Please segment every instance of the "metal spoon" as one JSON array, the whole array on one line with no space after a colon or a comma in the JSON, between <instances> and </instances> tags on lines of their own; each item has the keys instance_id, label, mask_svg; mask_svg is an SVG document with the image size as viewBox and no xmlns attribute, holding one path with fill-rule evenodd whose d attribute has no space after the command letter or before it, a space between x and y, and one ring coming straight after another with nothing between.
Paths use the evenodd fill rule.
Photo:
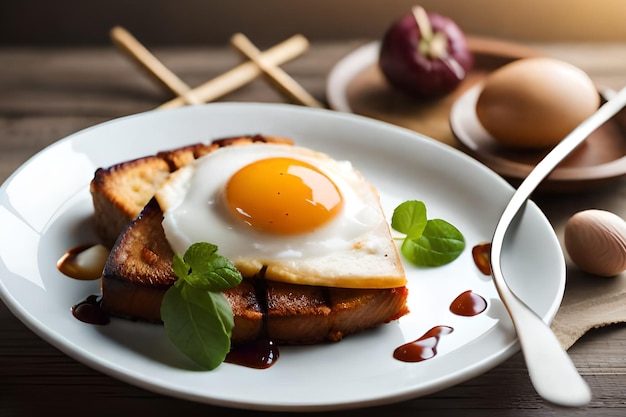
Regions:
<instances>
[{"instance_id":1,"label":"metal spoon","mask_svg":"<svg viewBox=\"0 0 626 417\"><path fill-rule=\"evenodd\" d=\"M577 371L572 361L546 323L514 294L505 282L501 267L501 252L507 230L534 190L550 172L594 131L619 111L626 105L626 88L623 88L593 114L576 128L557 145L548 154L530 173L515 192L502 214L494 232L490 256L493 279L501 300L507 309L516 330L532 384L539 395L546 400L557 405L574 407L587 405L591 399L591 392L587 384Z\"/></svg>"}]
</instances>

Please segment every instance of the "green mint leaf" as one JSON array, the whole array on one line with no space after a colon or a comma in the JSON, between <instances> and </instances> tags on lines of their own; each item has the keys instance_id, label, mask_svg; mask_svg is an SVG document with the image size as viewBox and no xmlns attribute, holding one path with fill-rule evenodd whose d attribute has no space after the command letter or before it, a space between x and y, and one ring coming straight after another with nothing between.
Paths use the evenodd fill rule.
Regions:
<instances>
[{"instance_id":1,"label":"green mint leaf","mask_svg":"<svg viewBox=\"0 0 626 417\"><path fill-rule=\"evenodd\" d=\"M426 207L423 202L414 200L402 202L393 212L391 223L392 228L407 235L407 238L419 238L423 232L427 222L427 216Z\"/></svg>"},{"instance_id":2,"label":"green mint leaf","mask_svg":"<svg viewBox=\"0 0 626 417\"><path fill-rule=\"evenodd\" d=\"M185 279L187 276L191 267L184 260L180 255L175 253L172 262L173 270L176 276L180 279Z\"/></svg>"},{"instance_id":3,"label":"green mint leaf","mask_svg":"<svg viewBox=\"0 0 626 417\"><path fill-rule=\"evenodd\" d=\"M216 292L220 292L238 285L242 280L242 276L238 269L226 257L214 254L208 261L211 268L198 273L193 269L189 276L195 283L197 278L203 280L203 281L208 280L208 284L204 288L210 291Z\"/></svg>"},{"instance_id":4,"label":"green mint leaf","mask_svg":"<svg viewBox=\"0 0 626 417\"><path fill-rule=\"evenodd\" d=\"M217 253L218 247L213 244L205 242L199 242L193 244L189 247L185 253L184 257L185 261L193 265L194 262L202 262L203 259L205 259L211 255Z\"/></svg>"},{"instance_id":5,"label":"green mint leaf","mask_svg":"<svg viewBox=\"0 0 626 417\"><path fill-rule=\"evenodd\" d=\"M463 236L458 229L446 221L439 219L428 220L421 236L415 239L411 238L405 239L401 247L401 253L410 261L418 266L431 267L444 265L453 261L461 254L465 247L465 241Z\"/></svg>"},{"instance_id":6,"label":"green mint leaf","mask_svg":"<svg viewBox=\"0 0 626 417\"><path fill-rule=\"evenodd\" d=\"M232 311L228 300L222 293L200 290L180 279L166 291L161 307L161 314L167 336L180 351L197 363L210 370L217 368L224 360L231 348L230 339L234 323Z\"/></svg>"},{"instance_id":7,"label":"green mint leaf","mask_svg":"<svg viewBox=\"0 0 626 417\"><path fill-rule=\"evenodd\" d=\"M213 369L223 362L230 349L231 343L230 339L234 325L234 316L228 299L220 292L238 285L242 280L241 274L229 260L217 253L218 246L201 241L190 246L182 258L179 254L174 255L172 265L178 280L166 292L161 305L161 316L167 336L180 351L204 367Z\"/></svg>"},{"instance_id":8,"label":"green mint leaf","mask_svg":"<svg viewBox=\"0 0 626 417\"><path fill-rule=\"evenodd\" d=\"M242 276L231 261L217 253L217 246L206 242L195 243L189 247L184 256L184 262L188 267L183 278L190 284L199 289L217 292L220 292L238 285L242 280Z\"/></svg>"}]
</instances>

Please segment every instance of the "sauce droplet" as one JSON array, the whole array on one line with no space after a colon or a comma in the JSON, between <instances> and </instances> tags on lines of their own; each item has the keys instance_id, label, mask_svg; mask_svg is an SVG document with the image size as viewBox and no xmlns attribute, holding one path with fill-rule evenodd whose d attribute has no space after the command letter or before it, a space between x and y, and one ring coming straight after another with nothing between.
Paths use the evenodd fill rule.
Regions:
<instances>
[{"instance_id":1,"label":"sauce droplet","mask_svg":"<svg viewBox=\"0 0 626 417\"><path fill-rule=\"evenodd\" d=\"M475 263L478 269L485 275L491 275L490 257L491 245L490 243L482 243L477 245L472 248L472 256Z\"/></svg>"},{"instance_id":2,"label":"sauce droplet","mask_svg":"<svg viewBox=\"0 0 626 417\"><path fill-rule=\"evenodd\" d=\"M450 305L450 311L457 315L469 317L477 315L483 312L487 307L487 301L480 295L468 290L459 295Z\"/></svg>"},{"instance_id":3,"label":"sauce droplet","mask_svg":"<svg viewBox=\"0 0 626 417\"><path fill-rule=\"evenodd\" d=\"M71 310L74 317L83 322L96 325L105 325L110 323L110 315L101 308L101 298L95 295L91 295L85 300L80 302L73 306Z\"/></svg>"},{"instance_id":4,"label":"sauce droplet","mask_svg":"<svg viewBox=\"0 0 626 417\"><path fill-rule=\"evenodd\" d=\"M80 280L95 280L100 278L109 253L108 249L101 244L89 245L80 245L68 250L57 262L57 267L60 272L69 277Z\"/></svg>"},{"instance_id":5,"label":"sauce droplet","mask_svg":"<svg viewBox=\"0 0 626 417\"><path fill-rule=\"evenodd\" d=\"M257 369L266 369L270 367L278 360L279 354L278 346L275 345L273 341L264 338L256 341L234 346L225 359L225 362Z\"/></svg>"},{"instance_id":6,"label":"sauce droplet","mask_svg":"<svg viewBox=\"0 0 626 417\"><path fill-rule=\"evenodd\" d=\"M435 326L419 338L411 342L405 344L399 347L394 351L393 356L396 359L405 362L420 362L434 357L437 353L437 347L441 336L452 333L453 328L448 326Z\"/></svg>"}]
</instances>

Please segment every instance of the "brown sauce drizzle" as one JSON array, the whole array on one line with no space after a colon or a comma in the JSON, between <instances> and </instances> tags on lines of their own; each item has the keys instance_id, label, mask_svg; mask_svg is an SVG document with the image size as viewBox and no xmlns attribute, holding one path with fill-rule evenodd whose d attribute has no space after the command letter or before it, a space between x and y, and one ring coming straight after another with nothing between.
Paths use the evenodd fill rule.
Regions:
<instances>
[{"instance_id":1,"label":"brown sauce drizzle","mask_svg":"<svg viewBox=\"0 0 626 417\"><path fill-rule=\"evenodd\" d=\"M94 295L90 295L87 299L78 303L71 308L72 313L74 317L83 322L96 325L106 325L110 323L110 317L108 313L101 308L101 297Z\"/></svg>"},{"instance_id":2,"label":"brown sauce drizzle","mask_svg":"<svg viewBox=\"0 0 626 417\"><path fill-rule=\"evenodd\" d=\"M405 362L419 362L430 359L436 356L437 352L437 348L440 338L445 335L452 333L453 329L452 327L440 325L432 328L421 337L411 342L402 345L394 350L393 357L396 359Z\"/></svg>"},{"instance_id":3,"label":"brown sauce drizzle","mask_svg":"<svg viewBox=\"0 0 626 417\"><path fill-rule=\"evenodd\" d=\"M96 280L100 278L102 273L108 252L102 245L85 244L74 247L68 250L61 256L57 262L57 269L66 276L79 280Z\"/></svg>"},{"instance_id":4,"label":"brown sauce drizzle","mask_svg":"<svg viewBox=\"0 0 626 417\"><path fill-rule=\"evenodd\" d=\"M225 362L256 369L266 369L272 366L279 358L279 353L278 346L274 344L274 342L266 338L262 338L256 341L244 344L234 346L225 359Z\"/></svg>"},{"instance_id":5,"label":"brown sauce drizzle","mask_svg":"<svg viewBox=\"0 0 626 417\"><path fill-rule=\"evenodd\" d=\"M474 262L479 270L485 275L491 275L490 255L491 247L491 243L482 243L477 245L472 248L472 255Z\"/></svg>"},{"instance_id":6,"label":"brown sauce drizzle","mask_svg":"<svg viewBox=\"0 0 626 417\"><path fill-rule=\"evenodd\" d=\"M469 317L477 315L483 312L487 307L487 302L482 296L470 290L468 290L459 295L450 305L450 311L457 315Z\"/></svg>"}]
</instances>

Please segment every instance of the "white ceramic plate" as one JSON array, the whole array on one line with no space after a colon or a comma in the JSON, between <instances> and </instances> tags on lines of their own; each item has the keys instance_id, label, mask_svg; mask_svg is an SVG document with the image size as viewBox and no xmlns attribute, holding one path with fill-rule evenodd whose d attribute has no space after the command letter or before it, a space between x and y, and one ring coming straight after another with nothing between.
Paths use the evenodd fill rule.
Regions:
<instances>
[{"instance_id":1,"label":"white ceramic plate","mask_svg":"<svg viewBox=\"0 0 626 417\"><path fill-rule=\"evenodd\" d=\"M159 393L217 405L263 410L328 410L381 404L417 397L463 382L497 365L519 350L513 328L489 278L478 273L471 256L472 245L489 240L498 218L513 190L505 181L463 153L407 130L354 115L285 105L243 104L211 104L174 110L148 112L95 126L55 143L30 159L1 186L0 194L0 295L11 311L33 331L71 357L115 378ZM281 348L279 361L267 370L257 370L225 363L212 372L201 371L171 345L160 326L114 319L108 327L81 323L69 313L72 305L99 291L98 281L75 281L59 273L54 264L66 250L91 239L90 218L92 210L88 186L96 168L178 146L221 137L254 133L292 137L298 144L329 153L337 159L350 159L378 189L387 215L401 202L413 198L426 202L430 218L440 217L456 225L466 237L468 247L454 263L441 268L419 269L406 264L409 283L411 313L400 320L357 335L350 336L339 343L305 347ZM529 204L523 215L517 235L506 244L503 261L506 276L519 296L548 321L552 319L562 299L565 279L565 263L559 243L548 221L535 205ZM436 357L419 363L403 363L391 357L395 347L418 338L435 325L450 325L455 331L441 339ZM487 311L475 317L460 317L449 312L449 304L458 294L471 289L489 301Z\"/></svg>"}]
</instances>

